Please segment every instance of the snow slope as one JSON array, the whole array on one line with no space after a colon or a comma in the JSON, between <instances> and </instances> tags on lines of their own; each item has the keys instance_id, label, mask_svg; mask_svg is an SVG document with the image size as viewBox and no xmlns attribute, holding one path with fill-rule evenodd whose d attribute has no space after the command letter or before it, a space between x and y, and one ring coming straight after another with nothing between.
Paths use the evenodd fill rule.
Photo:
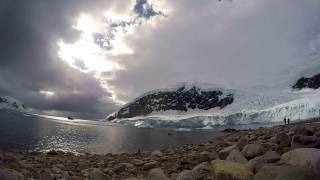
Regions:
<instances>
[{"instance_id":1,"label":"snow slope","mask_svg":"<svg viewBox=\"0 0 320 180\"><path fill-rule=\"evenodd\" d=\"M27 108L19 101L9 96L3 96L5 97L0 97L0 109L3 109L12 110L24 112L27 111Z\"/></svg>"}]
</instances>

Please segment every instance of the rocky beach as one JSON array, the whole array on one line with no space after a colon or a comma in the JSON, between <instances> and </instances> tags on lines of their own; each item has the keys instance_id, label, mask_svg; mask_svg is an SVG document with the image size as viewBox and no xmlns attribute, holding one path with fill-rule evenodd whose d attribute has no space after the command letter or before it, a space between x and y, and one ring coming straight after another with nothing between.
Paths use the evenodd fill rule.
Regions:
<instances>
[{"instance_id":1,"label":"rocky beach","mask_svg":"<svg viewBox=\"0 0 320 180\"><path fill-rule=\"evenodd\" d=\"M228 129L224 130L224 135L213 138L208 142L201 144L188 144L181 146L167 148L151 151L139 151L135 153L109 154L102 155L90 154L74 154L66 152L52 151L44 153L38 152L18 152L11 150L4 150L0 151L0 180L21 180L25 179L30 180L36 179L45 180L109 180L116 179L139 180L200 180L204 179L225 180L312 180L320 179L320 123L312 122L310 123L304 123L276 126L267 128L263 127L256 129L248 129L244 130Z\"/></svg>"}]
</instances>

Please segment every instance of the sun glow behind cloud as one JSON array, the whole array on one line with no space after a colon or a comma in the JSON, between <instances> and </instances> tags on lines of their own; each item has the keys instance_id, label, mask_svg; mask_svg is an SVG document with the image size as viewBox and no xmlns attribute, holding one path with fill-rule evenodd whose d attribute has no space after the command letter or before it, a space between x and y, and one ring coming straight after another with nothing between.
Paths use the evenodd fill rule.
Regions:
<instances>
[{"instance_id":1,"label":"sun glow behind cloud","mask_svg":"<svg viewBox=\"0 0 320 180\"><path fill-rule=\"evenodd\" d=\"M166 15L161 11L154 10L153 4L149 4L148 1L132 0L129 8L123 12L117 12L111 8L101 14L100 17L95 17L88 14L82 13L77 17L75 23L72 28L80 32L81 34L79 39L73 43L67 43L61 38L57 43L59 49L58 53L59 57L71 67L76 69L84 73L88 73L93 74L100 84L107 92L111 93L111 98L114 103L122 105L125 102L118 98L115 90L116 88L108 83L113 79L116 72L120 70L127 70L118 61L119 57L124 56L132 55L135 53L133 48L129 47L126 41L128 36L134 35L136 29L144 25L150 25L155 27L154 23L158 21L157 16L164 18ZM134 8L139 5L140 9L136 12ZM154 5L158 7L155 3Z\"/></svg>"}]
</instances>

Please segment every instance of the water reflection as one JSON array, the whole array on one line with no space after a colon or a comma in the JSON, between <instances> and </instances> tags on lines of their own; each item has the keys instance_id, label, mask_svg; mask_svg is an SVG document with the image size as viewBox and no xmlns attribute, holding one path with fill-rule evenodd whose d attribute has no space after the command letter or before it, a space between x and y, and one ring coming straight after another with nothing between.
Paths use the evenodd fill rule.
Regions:
<instances>
[{"instance_id":1,"label":"water reflection","mask_svg":"<svg viewBox=\"0 0 320 180\"><path fill-rule=\"evenodd\" d=\"M46 151L54 149L79 153L89 152L94 153L103 154L107 153L134 152L138 150L150 150L157 149L168 146L173 146L181 144L199 143L206 141L218 135L220 129L208 131L198 130L187 132L184 131L178 132L171 129L141 129L130 127L113 126L105 123L94 122L93 124L89 122L83 123L86 121L77 121L73 122L56 120L50 120L46 118L37 116L25 116L21 114L3 111L0 111L0 148L11 148L34 151ZM172 133L174 136L168 136L168 133Z\"/></svg>"}]
</instances>

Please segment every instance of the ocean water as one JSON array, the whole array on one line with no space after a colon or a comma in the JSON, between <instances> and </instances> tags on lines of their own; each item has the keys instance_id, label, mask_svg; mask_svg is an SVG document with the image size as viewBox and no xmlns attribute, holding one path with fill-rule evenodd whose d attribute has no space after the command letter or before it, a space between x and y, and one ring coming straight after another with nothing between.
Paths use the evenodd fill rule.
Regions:
<instances>
[{"instance_id":1,"label":"ocean water","mask_svg":"<svg viewBox=\"0 0 320 180\"><path fill-rule=\"evenodd\" d=\"M222 135L221 130L226 127L219 127L214 129L206 130L193 129L193 130L186 129L164 128L140 128L117 125L105 122L79 120L55 119L50 118L24 114L16 112L0 110L0 149L33 151L40 151L59 150L76 153L91 153L102 154L111 153L134 152L141 150L152 150L184 144L192 144L205 142L217 136ZM245 126L238 126L234 128L255 128L262 125L247 125Z\"/></svg>"}]
</instances>

